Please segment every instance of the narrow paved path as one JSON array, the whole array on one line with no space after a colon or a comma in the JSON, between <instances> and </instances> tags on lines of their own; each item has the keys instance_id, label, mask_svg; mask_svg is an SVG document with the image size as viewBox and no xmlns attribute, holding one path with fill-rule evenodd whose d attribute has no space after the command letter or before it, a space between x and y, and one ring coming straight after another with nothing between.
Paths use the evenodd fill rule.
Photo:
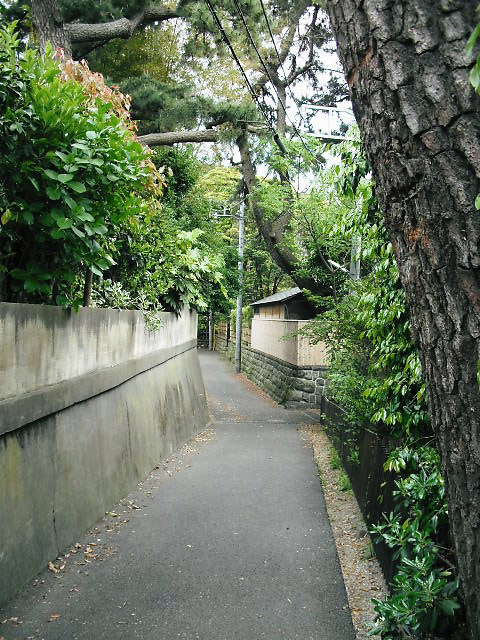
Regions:
<instances>
[{"instance_id":1,"label":"narrow paved path","mask_svg":"<svg viewBox=\"0 0 480 640\"><path fill-rule=\"evenodd\" d=\"M91 639L125 639L276 640L353 640L354 636L343 583L312 452L297 427L308 420L306 413L278 408L250 390L234 374L230 365L216 354L202 352L201 363L212 416L212 430L152 473L151 477L117 507L79 542L78 552L65 559L65 567L57 575L47 571L0 613L0 638Z\"/></svg>"}]
</instances>

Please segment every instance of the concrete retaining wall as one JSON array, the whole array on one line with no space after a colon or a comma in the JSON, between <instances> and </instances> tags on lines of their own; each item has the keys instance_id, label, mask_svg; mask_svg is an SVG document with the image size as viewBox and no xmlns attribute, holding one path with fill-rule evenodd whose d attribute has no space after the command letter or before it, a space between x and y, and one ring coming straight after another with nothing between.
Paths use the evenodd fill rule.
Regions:
<instances>
[{"instance_id":1,"label":"concrete retaining wall","mask_svg":"<svg viewBox=\"0 0 480 640\"><path fill-rule=\"evenodd\" d=\"M196 349L196 314L186 310L179 319L173 314L162 314L163 328L153 334L146 331L141 312L85 309L76 314L53 307L0 303L0 341L2 348L0 359L0 603L6 601L26 582L108 510L159 462L205 426L208 418L203 385Z\"/></svg>"},{"instance_id":2,"label":"concrete retaining wall","mask_svg":"<svg viewBox=\"0 0 480 640\"><path fill-rule=\"evenodd\" d=\"M276 401L289 407L309 406L316 407L321 407L325 389L327 368L323 366L308 365L304 366L297 366L285 361L242 344L242 372L272 397ZM235 341L231 340L227 348L225 339L217 338L217 350L225 354L233 361L234 357Z\"/></svg>"}]
</instances>

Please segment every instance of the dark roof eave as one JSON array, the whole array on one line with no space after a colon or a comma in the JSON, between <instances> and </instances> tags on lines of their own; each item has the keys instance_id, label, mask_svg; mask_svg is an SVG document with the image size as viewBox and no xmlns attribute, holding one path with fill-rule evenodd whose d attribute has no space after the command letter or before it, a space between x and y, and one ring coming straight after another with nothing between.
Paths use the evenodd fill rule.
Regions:
<instances>
[{"instance_id":1,"label":"dark roof eave","mask_svg":"<svg viewBox=\"0 0 480 640\"><path fill-rule=\"evenodd\" d=\"M302 291L299 287L295 287L272 295L257 301L253 302L250 306L256 306L275 303L276 302L283 302L289 300L298 296L303 295Z\"/></svg>"}]
</instances>

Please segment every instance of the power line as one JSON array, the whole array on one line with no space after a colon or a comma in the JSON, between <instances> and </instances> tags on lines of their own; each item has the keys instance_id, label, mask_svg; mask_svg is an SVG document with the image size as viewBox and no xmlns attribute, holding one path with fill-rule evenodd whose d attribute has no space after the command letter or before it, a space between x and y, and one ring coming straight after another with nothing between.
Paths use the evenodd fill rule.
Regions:
<instances>
[{"instance_id":1,"label":"power line","mask_svg":"<svg viewBox=\"0 0 480 640\"><path fill-rule=\"evenodd\" d=\"M262 10L272 42L284 76L286 83L287 81L287 75L285 71L281 57L276 44L267 14L263 0L260 0L260 5L261 3Z\"/></svg>"},{"instance_id":2,"label":"power line","mask_svg":"<svg viewBox=\"0 0 480 640\"><path fill-rule=\"evenodd\" d=\"M289 92L297 108L298 113L302 122L305 123L305 121L301 113L296 99L292 91L288 82L288 77L286 72L277 46L274 37L263 0L260 0L262 10L267 26L271 41L272 41L274 48L276 54L285 79L285 85Z\"/></svg>"},{"instance_id":3,"label":"power line","mask_svg":"<svg viewBox=\"0 0 480 640\"><path fill-rule=\"evenodd\" d=\"M294 123L288 115L285 103L283 101L274 83L269 70L263 59L263 58L258 49L251 33L240 5L239 4L238 0L233 0L247 33L249 39L266 74L277 96L279 102L284 111L286 117L290 122L296 135L298 136L302 144L307 151L318 164L318 160L314 153L308 146ZM286 86L288 89L287 78L279 56L278 58L285 76ZM269 30L271 34L270 25ZM276 50L276 46L274 42L275 48Z\"/></svg>"},{"instance_id":4,"label":"power line","mask_svg":"<svg viewBox=\"0 0 480 640\"><path fill-rule=\"evenodd\" d=\"M248 89L253 97L261 112L267 125L273 134L275 140L275 135L278 139L278 134L274 129L260 101L252 86L240 61L227 35L215 10L210 0L205 0L209 10L216 23L222 37L230 51L234 60L239 68L244 79Z\"/></svg>"},{"instance_id":5,"label":"power line","mask_svg":"<svg viewBox=\"0 0 480 640\"><path fill-rule=\"evenodd\" d=\"M263 0L259 0L262 8L262 10L272 43L281 68L285 79L285 85L289 92L297 108L297 111L301 121L305 124L305 120L300 110L299 104L288 83L288 77L286 72L277 46L274 37L270 24ZM324 67L323 71L329 71L333 73L338 73L343 75L343 71L337 69L325 68Z\"/></svg>"},{"instance_id":6,"label":"power line","mask_svg":"<svg viewBox=\"0 0 480 640\"><path fill-rule=\"evenodd\" d=\"M286 155L287 151L277 131L273 127L268 116L265 112L263 107L258 98L246 74L240 61L237 56L229 39L210 1L211 0L205 0L206 3L218 27L223 38L240 70L250 92L258 106L268 127L273 135L273 139L279 148L282 154Z\"/></svg>"}]
</instances>

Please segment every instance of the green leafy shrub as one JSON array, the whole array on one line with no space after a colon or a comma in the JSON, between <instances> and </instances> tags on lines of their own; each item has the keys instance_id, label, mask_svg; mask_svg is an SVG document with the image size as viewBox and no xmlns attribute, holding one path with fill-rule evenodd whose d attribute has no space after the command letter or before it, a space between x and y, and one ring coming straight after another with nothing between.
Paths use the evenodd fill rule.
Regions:
<instances>
[{"instance_id":1,"label":"green leafy shrub","mask_svg":"<svg viewBox=\"0 0 480 640\"><path fill-rule=\"evenodd\" d=\"M340 476L340 490L343 492L351 492L352 490L351 484L348 476L346 472L342 472Z\"/></svg>"},{"instance_id":2,"label":"green leafy shrub","mask_svg":"<svg viewBox=\"0 0 480 640\"><path fill-rule=\"evenodd\" d=\"M350 450L347 459L368 465L370 461L358 459L357 435L361 429L373 429L387 441L392 451L386 462L386 469L396 475L394 497L395 509L373 528L373 532L392 549L396 563L390 594L382 601L375 601L376 620L370 633L388 640L432 638L441 634L448 638L462 614L453 615L460 605L453 555L449 537L448 518L439 458L433 446L419 359L413 345L405 295L401 287L392 249L374 196L374 185L358 141L337 147L341 163L334 169L329 189L334 189L340 202L339 209L347 205L352 211L339 222L328 212L331 229L350 243L354 234L362 234L362 277L356 282L338 279L336 290L325 311L310 324L307 334L313 341L326 341L330 355L328 396L345 411L345 431L341 440ZM342 247L341 237L331 243L323 238L326 248Z\"/></svg>"},{"instance_id":3,"label":"green leafy shrub","mask_svg":"<svg viewBox=\"0 0 480 640\"><path fill-rule=\"evenodd\" d=\"M100 78L89 73L85 66L68 60L63 64L54 58L52 49L43 58L31 50L19 52L19 40L12 25L0 28L0 225L1 269L3 276L3 299L15 301L46 302L62 304L79 303L69 296L76 274L89 268L98 277L115 262L115 249L112 238L119 223L135 214L142 196L155 190L157 175L146 151L136 140L127 117L128 105L122 102L122 96L105 87Z\"/></svg>"},{"instance_id":4,"label":"green leafy shrub","mask_svg":"<svg viewBox=\"0 0 480 640\"><path fill-rule=\"evenodd\" d=\"M455 574L453 551L449 546L448 515L445 500L444 482L441 476L439 454L430 446L405 446L392 452L385 463L385 469L399 474L399 479L395 480L395 510L384 517L384 521L373 528L372 532L380 537L394 552L397 566L390 593L384 601L374 600L377 617L370 635L380 635L385 640L401 638L426 638L439 633L450 633L455 626L454 612L461 607L458 598L458 583Z\"/></svg>"},{"instance_id":5,"label":"green leafy shrub","mask_svg":"<svg viewBox=\"0 0 480 640\"><path fill-rule=\"evenodd\" d=\"M101 74L91 72L86 64L55 57L50 48L43 57L33 50L20 51L20 42L13 25L0 27L0 299L16 302L50 303L78 307L84 298L84 283L92 274L91 303L98 306L111 306L145 310L151 317L163 307L177 311L185 304L203 308L207 307L208 287L220 298L225 298L223 254L215 243L215 235L198 228L208 217L208 203L200 197L188 197L202 167L186 152L169 153L178 177L165 164L157 169L154 162L161 153L153 154L137 142L134 124L130 118L128 97L106 85ZM168 178L167 198L163 207L158 200Z\"/></svg>"}]
</instances>

